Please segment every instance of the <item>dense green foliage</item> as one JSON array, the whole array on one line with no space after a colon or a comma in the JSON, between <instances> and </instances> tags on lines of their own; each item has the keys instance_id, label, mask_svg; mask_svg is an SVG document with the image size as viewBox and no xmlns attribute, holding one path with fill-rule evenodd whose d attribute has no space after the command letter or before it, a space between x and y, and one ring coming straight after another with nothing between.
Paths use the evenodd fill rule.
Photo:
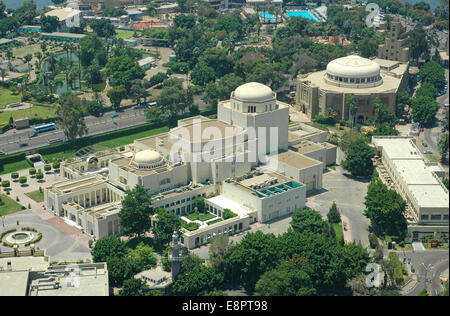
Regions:
<instances>
[{"instance_id":1,"label":"dense green foliage","mask_svg":"<svg viewBox=\"0 0 450 316\"><path fill-rule=\"evenodd\" d=\"M141 235L150 230L150 216L154 212L151 206L151 200L145 188L137 184L131 191L127 191L124 199L122 202L122 207L119 213L120 223L123 234L128 236Z\"/></svg>"},{"instance_id":2,"label":"dense green foliage","mask_svg":"<svg viewBox=\"0 0 450 316\"><path fill-rule=\"evenodd\" d=\"M350 172L353 176L370 176L372 173L374 168L372 160L374 153L373 149L369 146L367 142L364 138L360 137L354 143L350 144L346 157L346 158L342 163L342 167Z\"/></svg>"}]
</instances>

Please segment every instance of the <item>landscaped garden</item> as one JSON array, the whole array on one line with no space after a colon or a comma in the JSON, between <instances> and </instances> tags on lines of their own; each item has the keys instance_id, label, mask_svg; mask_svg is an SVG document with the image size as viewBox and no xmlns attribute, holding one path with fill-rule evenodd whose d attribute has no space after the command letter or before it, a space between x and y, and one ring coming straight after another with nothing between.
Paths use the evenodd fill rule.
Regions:
<instances>
[{"instance_id":1,"label":"landscaped garden","mask_svg":"<svg viewBox=\"0 0 450 316\"><path fill-rule=\"evenodd\" d=\"M43 202L44 202L44 196L43 191L38 190L30 192L24 194L28 195L27 196L36 202L40 203Z\"/></svg>"},{"instance_id":2,"label":"landscaped garden","mask_svg":"<svg viewBox=\"0 0 450 316\"><path fill-rule=\"evenodd\" d=\"M23 206L18 203L9 197L5 195L0 195L0 201L1 199L0 206L0 216L4 216L10 214L20 211L24 209Z\"/></svg>"},{"instance_id":3,"label":"landscaped garden","mask_svg":"<svg viewBox=\"0 0 450 316\"><path fill-rule=\"evenodd\" d=\"M209 213L202 214L202 213L195 212L188 215L185 215L185 217L192 221L194 221L198 220L203 221L203 222L216 217L216 215Z\"/></svg>"}]
</instances>

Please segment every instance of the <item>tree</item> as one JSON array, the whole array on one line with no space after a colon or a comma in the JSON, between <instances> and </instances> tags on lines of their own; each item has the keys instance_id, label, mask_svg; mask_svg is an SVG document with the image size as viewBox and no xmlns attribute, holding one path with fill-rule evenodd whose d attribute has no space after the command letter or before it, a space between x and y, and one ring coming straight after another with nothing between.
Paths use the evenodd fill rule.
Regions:
<instances>
[{"instance_id":1,"label":"tree","mask_svg":"<svg viewBox=\"0 0 450 316\"><path fill-rule=\"evenodd\" d=\"M134 59L134 58L127 55L123 55L121 56L112 58L107 62L106 67L106 72L107 76L111 77L114 85L123 85L128 93L129 93L133 82L138 79L140 80L144 78L145 72L138 64Z\"/></svg>"},{"instance_id":2,"label":"tree","mask_svg":"<svg viewBox=\"0 0 450 316\"><path fill-rule=\"evenodd\" d=\"M29 171L30 176L34 176L36 173L36 169L32 168L30 168Z\"/></svg>"},{"instance_id":3,"label":"tree","mask_svg":"<svg viewBox=\"0 0 450 316\"><path fill-rule=\"evenodd\" d=\"M133 277L129 279L128 279L123 282L123 284L122 288L119 293L120 296L143 296L144 292L149 289L145 282L140 279L138 279Z\"/></svg>"},{"instance_id":4,"label":"tree","mask_svg":"<svg viewBox=\"0 0 450 316\"><path fill-rule=\"evenodd\" d=\"M36 175L36 179L38 180L42 180L44 176L42 172L37 172Z\"/></svg>"},{"instance_id":5,"label":"tree","mask_svg":"<svg viewBox=\"0 0 450 316\"><path fill-rule=\"evenodd\" d=\"M446 82L445 75L445 71L443 67L439 63L434 61L431 61L424 64L420 69L419 74L419 78L422 83L429 83L433 86L439 91L443 89Z\"/></svg>"},{"instance_id":6,"label":"tree","mask_svg":"<svg viewBox=\"0 0 450 316\"><path fill-rule=\"evenodd\" d=\"M123 257L127 254L127 250L125 244L117 237L114 236L110 237L105 237L100 239L96 242L94 247L91 252L92 257L94 262L106 262L109 258L114 257Z\"/></svg>"},{"instance_id":7,"label":"tree","mask_svg":"<svg viewBox=\"0 0 450 316\"><path fill-rule=\"evenodd\" d=\"M191 295L197 295L202 292L208 292L213 290L222 283L224 279L222 274L218 272L215 268L207 267L203 265L198 265L191 269L179 274L174 281L173 286L173 293L176 295L186 296Z\"/></svg>"},{"instance_id":8,"label":"tree","mask_svg":"<svg viewBox=\"0 0 450 316\"><path fill-rule=\"evenodd\" d=\"M296 210L292 216L291 225L292 229L297 232L302 233L308 231L315 233L324 233L324 222L321 216L318 212L314 210L305 209L303 210Z\"/></svg>"},{"instance_id":9,"label":"tree","mask_svg":"<svg viewBox=\"0 0 450 316\"><path fill-rule=\"evenodd\" d=\"M285 261L276 268L263 274L256 284L255 291L259 296L311 296L316 295L316 290L308 274L302 270L302 262L298 260L294 260L290 261Z\"/></svg>"},{"instance_id":10,"label":"tree","mask_svg":"<svg viewBox=\"0 0 450 316\"><path fill-rule=\"evenodd\" d=\"M375 126L376 129L374 135L397 135L398 133L394 126L399 122L395 115L394 111L393 111L384 107L379 98L375 98L374 102L375 112L374 116L371 120Z\"/></svg>"},{"instance_id":11,"label":"tree","mask_svg":"<svg viewBox=\"0 0 450 316\"><path fill-rule=\"evenodd\" d=\"M226 236L222 236L218 235L213 238L210 243L209 253L210 255L210 260L215 264L213 265L219 266L224 263L223 262L223 255L227 250L229 247L229 238Z\"/></svg>"},{"instance_id":12,"label":"tree","mask_svg":"<svg viewBox=\"0 0 450 316\"><path fill-rule=\"evenodd\" d=\"M22 176L20 177L19 178L19 183L24 184L27 182L27 177L26 176Z\"/></svg>"},{"instance_id":13,"label":"tree","mask_svg":"<svg viewBox=\"0 0 450 316\"><path fill-rule=\"evenodd\" d=\"M441 134L440 137L438 144L438 146L441 158L441 161L444 161L446 158L447 154L449 150L449 133L447 132L448 133Z\"/></svg>"},{"instance_id":14,"label":"tree","mask_svg":"<svg viewBox=\"0 0 450 316\"><path fill-rule=\"evenodd\" d=\"M342 163L342 167L348 171L354 176L369 176L372 174L374 166L372 160L374 153L373 149L369 146L366 140L362 138L358 138L354 143L350 145L347 153L346 158Z\"/></svg>"},{"instance_id":15,"label":"tree","mask_svg":"<svg viewBox=\"0 0 450 316\"><path fill-rule=\"evenodd\" d=\"M129 263L133 268L133 270L139 272L145 270L151 269L153 267L157 264L157 258L155 257L153 248L147 245L142 242L140 242L135 249L128 249L128 253L126 258Z\"/></svg>"},{"instance_id":16,"label":"tree","mask_svg":"<svg viewBox=\"0 0 450 316\"><path fill-rule=\"evenodd\" d=\"M335 202L333 200L333 203L327 215L328 221L331 223L340 223L341 221L341 219L339 211Z\"/></svg>"},{"instance_id":17,"label":"tree","mask_svg":"<svg viewBox=\"0 0 450 316\"><path fill-rule=\"evenodd\" d=\"M218 269L224 273L225 278L233 283L243 284L246 288L253 289L256 283L260 279L261 275L270 270L279 262L279 255L276 237L272 234L265 234L260 231L253 233L248 233L242 238L241 242L230 247L223 255L223 264Z\"/></svg>"},{"instance_id":18,"label":"tree","mask_svg":"<svg viewBox=\"0 0 450 316\"><path fill-rule=\"evenodd\" d=\"M112 87L109 91L108 89L107 95L114 109L116 109L120 108L121 101L127 97L127 91L125 87L126 86L120 85L118 86Z\"/></svg>"},{"instance_id":19,"label":"tree","mask_svg":"<svg viewBox=\"0 0 450 316\"><path fill-rule=\"evenodd\" d=\"M354 130L345 130L341 135L339 142L339 146L341 150L347 153L350 148L350 146L356 142L356 141L362 137L360 133L358 131Z\"/></svg>"},{"instance_id":20,"label":"tree","mask_svg":"<svg viewBox=\"0 0 450 316\"><path fill-rule=\"evenodd\" d=\"M432 122L435 118L438 108L437 104L435 100L429 96L418 96L413 98L411 102L412 112L412 117L414 121L419 123L423 125L426 125Z\"/></svg>"},{"instance_id":21,"label":"tree","mask_svg":"<svg viewBox=\"0 0 450 316\"><path fill-rule=\"evenodd\" d=\"M153 213L153 209L151 207L151 200L145 188L137 184L131 191L127 191L124 199L122 202L122 207L119 213L120 223L123 235L132 236L136 235L139 236L150 230L150 217Z\"/></svg>"},{"instance_id":22,"label":"tree","mask_svg":"<svg viewBox=\"0 0 450 316\"><path fill-rule=\"evenodd\" d=\"M406 221L404 216L406 207L406 203L400 195L394 190L388 189L385 184L383 184L379 178L374 177L368 187L368 191L365 198L365 209L363 214L371 221L372 225L380 231L380 233L385 233L389 235L404 236L407 226Z\"/></svg>"},{"instance_id":23,"label":"tree","mask_svg":"<svg viewBox=\"0 0 450 316\"><path fill-rule=\"evenodd\" d=\"M79 98L70 92L66 92L65 94L61 95L57 109L57 113L59 118L59 121L63 129L65 135L69 141L74 141L77 137L81 137L88 132L84 118L84 112Z\"/></svg>"},{"instance_id":24,"label":"tree","mask_svg":"<svg viewBox=\"0 0 450 316\"><path fill-rule=\"evenodd\" d=\"M42 32L53 33L51 32L56 32L58 27L59 21L57 17L53 16L46 16L45 14L41 14L40 18L41 20L41 28Z\"/></svg>"},{"instance_id":25,"label":"tree","mask_svg":"<svg viewBox=\"0 0 450 316\"><path fill-rule=\"evenodd\" d=\"M181 221L179 217L175 214L171 212L168 212L163 209L157 209L157 221L155 225L152 230L154 237L155 244L160 246L161 248L166 245L172 240L172 236L174 231L178 231L181 227Z\"/></svg>"},{"instance_id":26,"label":"tree","mask_svg":"<svg viewBox=\"0 0 450 316\"><path fill-rule=\"evenodd\" d=\"M116 34L115 28L114 26L109 19L105 19L101 18L103 19L94 19L90 21L89 25L99 37L111 38L115 36Z\"/></svg>"},{"instance_id":27,"label":"tree","mask_svg":"<svg viewBox=\"0 0 450 316\"><path fill-rule=\"evenodd\" d=\"M132 278L136 271L134 271L133 267L130 263L125 257L117 256L110 256L106 261L108 269L108 277L110 285L118 287L121 286L125 279L126 280Z\"/></svg>"},{"instance_id":28,"label":"tree","mask_svg":"<svg viewBox=\"0 0 450 316\"><path fill-rule=\"evenodd\" d=\"M210 82L214 81L216 77L215 72L213 68L204 63L198 63L194 68L191 73L191 79L193 83L197 85L204 86L209 82Z\"/></svg>"},{"instance_id":29,"label":"tree","mask_svg":"<svg viewBox=\"0 0 450 316\"><path fill-rule=\"evenodd\" d=\"M428 290L424 288L419 292L418 296L429 296L427 291Z\"/></svg>"},{"instance_id":30,"label":"tree","mask_svg":"<svg viewBox=\"0 0 450 316\"><path fill-rule=\"evenodd\" d=\"M418 23L414 28L409 34L409 45L411 58L412 58L417 61L423 56L427 54L428 54L429 48L428 37L426 32L423 28L421 24Z\"/></svg>"},{"instance_id":31,"label":"tree","mask_svg":"<svg viewBox=\"0 0 450 316\"><path fill-rule=\"evenodd\" d=\"M86 37L80 41L80 48L78 52L80 64L84 67L87 67L93 64L96 64L102 67L107 63L107 55L104 43L102 39L95 34L90 34Z\"/></svg>"}]
</instances>

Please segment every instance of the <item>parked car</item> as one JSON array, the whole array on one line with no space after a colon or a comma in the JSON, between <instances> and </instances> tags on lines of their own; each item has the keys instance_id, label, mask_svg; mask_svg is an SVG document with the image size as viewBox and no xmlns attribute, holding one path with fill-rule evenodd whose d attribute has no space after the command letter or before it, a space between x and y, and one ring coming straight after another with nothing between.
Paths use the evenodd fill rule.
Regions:
<instances>
[{"instance_id":1,"label":"parked car","mask_svg":"<svg viewBox=\"0 0 450 316\"><path fill-rule=\"evenodd\" d=\"M112 114L111 113L111 118L119 117L118 116L118 114L116 113Z\"/></svg>"},{"instance_id":2,"label":"parked car","mask_svg":"<svg viewBox=\"0 0 450 316\"><path fill-rule=\"evenodd\" d=\"M28 146L28 143L21 143L20 142L19 147L24 147Z\"/></svg>"},{"instance_id":3,"label":"parked car","mask_svg":"<svg viewBox=\"0 0 450 316\"><path fill-rule=\"evenodd\" d=\"M0 151L0 156L6 155L6 153L2 151Z\"/></svg>"},{"instance_id":4,"label":"parked car","mask_svg":"<svg viewBox=\"0 0 450 316\"><path fill-rule=\"evenodd\" d=\"M427 154L432 154L432 151L430 150L426 150L422 153Z\"/></svg>"},{"instance_id":5,"label":"parked car","mask_svg":"<svg viewBox=\"0 0 450 316\"><path fill-rule=\"evenodd\" d=\"M428 143L423 142L422 141L422 145L425 147L429 146L426 144Z\"/></svg>"}]
</instances>

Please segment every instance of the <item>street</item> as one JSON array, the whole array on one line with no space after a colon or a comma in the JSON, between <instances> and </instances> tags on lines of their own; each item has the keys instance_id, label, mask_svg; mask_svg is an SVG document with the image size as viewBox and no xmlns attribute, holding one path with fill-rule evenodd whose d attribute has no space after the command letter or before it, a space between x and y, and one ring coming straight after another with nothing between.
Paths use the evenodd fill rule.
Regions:
<instances>
[{"instance_id":1,"label":"street","mask_svg":"<svg viewBox=\"0 0 450 316\"><path fill-rule=\"evenodd\" d=\"M425 251L398 251L399 259L403 261L403 258L411 258L411 262L415 270L415 273L418 279L416 284L408 291L403 295L412 296L417 296L421 290L427 287L429 295L435 295L441 292L443 289L440 283L439 277L445 270L449 268L449 250L427 250Z\"/></svg>"},{"instance_id":2,"label":"street","mask_svg":"<svg viewBox=\"0 0 450 316\"><path fill-rule=\"evenodd\" d=\"M25 129L19 131L11 130L0 136L0 149L7 154L12 154L18 152L34 149L48 145L48 141L58 139L64 140L65 138L63 131L57 127L57 130L46 132L34 137L30 137L33 132L33 127ZM137 109L133 107L119 112L117 117L113 118L109 117L112 112L106 113L100 117L89 116L85 118L86 123L88 130L88 134L87 136L99 134L146 123L145 110L143 109ZM24 147L19 147L19 143L27 143L28 145Z\"/></svg>"}]
</instances>

